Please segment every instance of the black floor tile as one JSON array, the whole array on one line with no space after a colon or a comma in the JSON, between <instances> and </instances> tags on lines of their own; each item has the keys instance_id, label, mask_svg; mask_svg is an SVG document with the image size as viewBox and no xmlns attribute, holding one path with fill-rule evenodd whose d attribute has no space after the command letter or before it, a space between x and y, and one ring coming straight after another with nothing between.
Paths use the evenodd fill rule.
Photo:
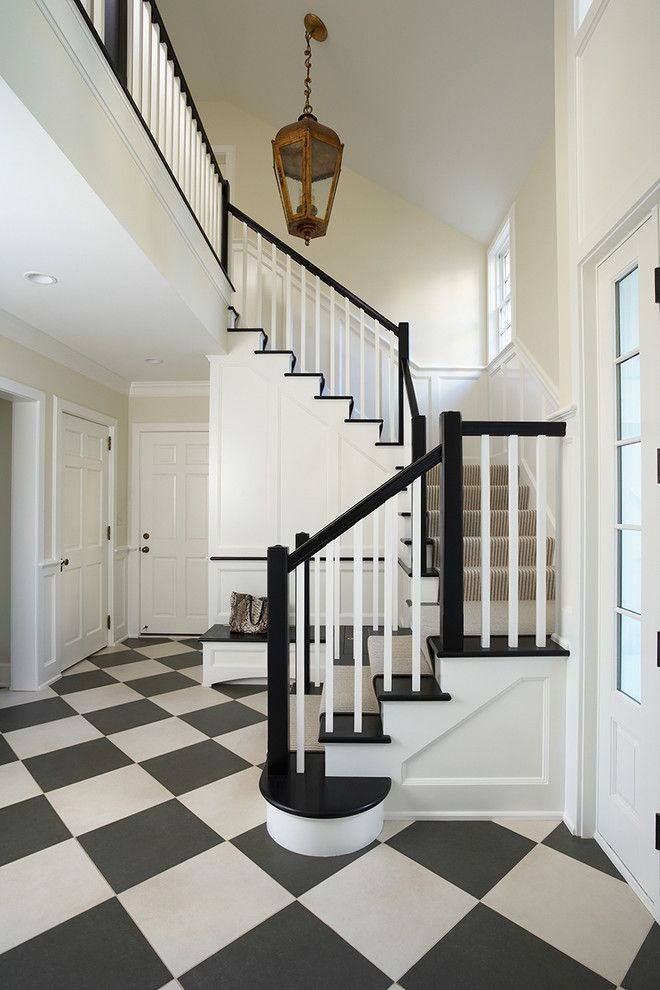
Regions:
<instances>
[{"instance_id":1,"label":"black floor tile","mask_svg":"<svg viewBox=\"0 0 660 990\"><path fill-rule=\"evenodd\" d=\"M623 990L656 990L660 985L660 926L655 922L621 984Z\"/></svg>"},{"instance_id":2,"label":"black floor tile","mask_svg":"<svg viewBox=\"0 0 660 990\"><path fill-rule=\"evenodd\" d=\"M231 840L233 844L276 881L297 898L363 855L374 848L374 844L349 855L325 857L317 857L297 854L286 850L270 837L265 824L256 827Z\"/></svg>"},{"instance_id":3,"label":"black floor tile","mask_svg":"<svg viewBox=\"0 0 660 990\"><path fill-rule=\"evenodd\" d=\"M105 654L97 654L93 655L89 658L90 662L101 669L111 668L125 664L140 662L144 662L146 658L144 655L133 650L127 650Z\"/></svg>"},{"instance_id":4,"label":"black floor tile","mask_svg":"<svg viewBox=\"0 0 660 990\"><path fill-rule=\"evenodd\" d=\"M172 800L87 833L79 838L81 844L115 891L119 893L184 861L222 842L221 837L177 801Z\"/></svg>"},{"instance_id":5,"label":"black floor tile","mask_svg":"<svg viewBox=\"0 0 660 990\"><path fill-rule=\"evenodd\" d=\"M130 649L141 648L172 642L169 637L155 637L147 636L145 637L129 638L122 640L122 644Z\"/></svg>"},{"instance_id":6,"label":"black floor tile","mask_svg":"<svg viewBox=\"0 0 660 990\"><path fill-rule=\"evenodd\" d=\"M581 964L482 904L478 905L463 919L398 981L405 990L438 990L442 987L453 990L556 990L610 990L614 985Z\"/></svg>"},{"instance_id":7,"label":"black floor tile","mask_svg":"<svg viewBox=\"0 0 660 990\"><path fill-rule=\"evenodd\" d=\"M74 716L78 714L73 708L60 698L56 697L0 709L0 732L7 732Z\"/></svg>"},{"instance_id":8,"label":"black floor tile","mask_svg":"<svg viewBox=\"0 0 660 990\"><path fill-rule=\"evenodd\" d=\"M29 758L23 761L25 765L42 789L48 791L61 787L129 765L134 762L107 738L99 738Z\"/></svg>"},{"instance_id":9,"label":"black floor tile","mask_svg":"<svg viewBox=\"0 0 660 990\"><path fill-rule=\"evenodd\" d=\"M181 644L192 648L201 652L202 648L202 645L198 637L184 639L179 641Z\"/></svg>"},{"instance_id":10,"label":"black floor tile","mask_svg":"<svg viewBox=\"0 0 660 990\"><path fill-rule=\"evenodd\" d=\"M293 903L178 979L185 990L301 990L340 990L387 990L393 982L333 931L298 903Z\"/></svg>"},{"instance_id":11,"label":"black floor tile","mask_svg":"<svg viewBox=\"0 0 660 990\"><path fill-rule=\"evenodd\" d=\"M245 769L252 765L212 740L209 740L179 749L150 759L142 763L143 768L172 793L177 796Z\"/></svg>"},{"instance_id":12,"label":"black floor tile","mask_svg":"<svg viewBox=\"0 0 660 990\"><path fill-rule=\"evenodd\" d=\"M158 990L171 980L171 975L117 899L111 899L20 945L0 956L0 983L4 990L134 990Z\"/></svg>"},{"instance_id":13,"label":"black floor tile","mask_svg":"<svg viewBox=\"0 0 660 990\"><path fill-rule=\"evenodd\" d=\"M185 721L202 732L212 737L261 722L266 720L266 716L236 701L232 701L225 704L214 706L179 716Z\"/></svg>"},{"instance_id":14,"label":"black floor tile","mask_svg":"<svg viewBox=\"0 0 660 990\"><path fill-rule=\"evenodd\" d=\"M543 840L543 844L548 846L607 874L617 879L624 879L594 839L585 839L572 835L563 822L562 823Z\"/></svg>"},{"instance_id":15,"label":"black floor tile","mask_svg":"<svg viewBox=\"0 0 660 990\"><path fill-rule=\"evenodd\" d=\"M44 796L38 796L25 801L15 803L0 810L0 866L54 845L71 837L71 834Z\"/></svg>"},{"instance_id":16,"label":"black floor tile","mask_svg":"<svg viewBox=\"0 0 660 990\"><path fill-rule=\"evenodd\" d=\"M146 697L151 697L194 686L198 686L198 682L176 671L159 674L130 680L127 686Z\"/></svg>"},{"instance_id":17,"label":"black floor tile","mask_svg":"<svg viewBox=\"0 0 660 990\"><path fill-rule=\"evenodd\" d=\"M417 821L387 841L387 844L476 897L481 898L527 854L537 844L532 841L508 829L501 827L490 821Z\"/></svg>"},{"instance_id":18,"label":"black floor tile","mask_svg":"<svg viewBox=\"0 0 660 990\"><path fill-rule=\"evenodd\" d=\"M92 671L86 671L81 673L64 676L49 686L59 695L64 695L105 686L117 683L116 679L101 670L96 670Z\"/></svg>"},{"instance_id":19,"label":"black floor tile","mask_svg":"<svg viewBox=\"0 0 660 990\"><path fill-rule=\"evenodd\" d=\"M3 765L15 761L17 758L15 754L7 742L3 737L0 737L0 765Z\"/></svg>"},{"instance_id":20,"label":"black floor tile","mask_svg":"<svg viewBox=\"0 0 660 990\"><path fill-rule=\"evenodd\" d=\"M231 698L236 700L266 691L268 686L265 683L261 685L246 685L235 683L220 683L212 686L214 689Z\"/></svg>"},{"instance_id":21,"label":"black floor tile","mask_svg":"<svg viewBox=\"0 0 660 990\"><path fill-rule=\"evenodd\" d=\"M145 699L131 702L84 714L84 716L93 726L106 735L112 734L171 717L171 715L153 703Z\"/></svg>"},{"instance_id":22,"label":"black floor tile","mask_svg":"<svg viewBox=\"0 0 660 990\"><path fill-rule=\"evenodd\" d=\"M202 661L201 654L198 652L189 650L173 656L158 658L158 662L174 670L184 670L191 667L200 666Z\"/></svg>"}]
</instances>

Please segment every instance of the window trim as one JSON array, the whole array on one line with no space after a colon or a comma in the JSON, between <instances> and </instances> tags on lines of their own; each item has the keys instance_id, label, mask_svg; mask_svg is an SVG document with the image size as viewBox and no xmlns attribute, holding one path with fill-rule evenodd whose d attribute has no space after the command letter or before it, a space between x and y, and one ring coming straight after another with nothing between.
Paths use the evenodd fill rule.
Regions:
<instances>
[{"instance_id":1,"label":"window trim","mask_svg":"<svg viewBox=\"0 0 660 990\"><path fill-rule=\"evenodd\" d=\"M515 275L515 246L514 213L513 207L503 221L487 252L487 264L488 332L488 357L489 363L497 358L508 345L514 341L516 336L515 321L516 316L515 295L516 280ZM498 294L501 266L501 257L507 245L509 256L509 292L507 297L501 301ZM509 301L511 320L508 338L503 344L500 332L500 313L502 306Z\"/></svg>"}]
</instances>

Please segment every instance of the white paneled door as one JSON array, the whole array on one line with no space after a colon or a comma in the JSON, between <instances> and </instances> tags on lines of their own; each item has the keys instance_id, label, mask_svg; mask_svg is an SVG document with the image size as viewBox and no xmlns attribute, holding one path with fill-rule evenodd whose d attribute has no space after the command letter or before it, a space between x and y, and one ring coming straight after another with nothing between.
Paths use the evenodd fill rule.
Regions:
<instances>
[{"instance_id":1,"label":"white paneled door","mask_svg":"<svg viewBox=\"0 0 660 990\"><path fill-rule=\"evenodd\" d=\"M143 432L140 441L140 541L141 631L149 633L200 633L206 630L208 614L207 588L208 584L208 432Z\"/></svg>"},{"instance_id":2,"label":"white paneled door","mask_svg":"<svg viewBox=\"0 0 660 990\"><path fill-rule=\"evenodd\" d=\"M656 849L656 814L660 812L660 671L658 664L660 617L660 397L657 378L660 365L660 308L655 301L654 269L658 262L658 235L655 217L650 218L598 267L598 314L599 518L600 596L599 609L599 648L598 831L654 907L656 917L660 914L660 855Z\"/></svg>"},{"instance_id":3,"label":"white paneled door","mask_svg":"<svg viewBox=\"0 0 660 990\"><path fill-rule=\"evenodd\" d=\"M108 428L65 413L61 417L58 453L59 502L58 513L61 562L58 589L58 622L59 641L58 660L62 670L107 645L108 587Z\"/></svg>"}]
</instances>

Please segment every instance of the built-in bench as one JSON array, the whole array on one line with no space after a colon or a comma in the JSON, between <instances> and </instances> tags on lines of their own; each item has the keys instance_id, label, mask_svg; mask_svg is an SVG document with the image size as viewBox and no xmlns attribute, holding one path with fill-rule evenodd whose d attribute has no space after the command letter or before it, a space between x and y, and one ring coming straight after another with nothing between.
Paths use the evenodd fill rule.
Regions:
<instances>
[{"instance_id":1,"label":"built-in bench","mask_svg":"<svg viewBox=\"0 0 660 990\"><path fill-rule=\"evenodd\" d=\"M267 634L249 634L232 632L227 624L215 624L199 638L202 645L203 663L203 685L207 686L228 681L241 680L251 683L265 682L267 674ZM294 676L295 658L295 626L290 626L290 672ZM321 629L320 643L325 642L324 630ZM312 626L310 642L314 643L314 630Z\"/></svg>"}]
</instances>

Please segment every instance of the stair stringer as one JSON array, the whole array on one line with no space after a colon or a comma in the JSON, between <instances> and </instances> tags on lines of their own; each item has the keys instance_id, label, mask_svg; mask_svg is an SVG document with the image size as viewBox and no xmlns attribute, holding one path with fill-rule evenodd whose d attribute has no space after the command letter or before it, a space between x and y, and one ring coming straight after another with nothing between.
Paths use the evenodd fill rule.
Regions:
<instances>
[{"instance_id":1,"label":"stair stringer","mask_svg":"<svg viewBox=\"0 0 660 990\"><path fill-rule=\"evenodd\" d=\"M451 702L382 702L383 731L393 740L387 747L370 744L326 744L326 770L329 775L389 776L393 785L384 810L389 818L424 818L561 817L564 801L565 661L561 658L516 658L442 659L439 673L443 690L451 694ZM506 762L506 776L500 770Z\"/></svg>"}]
</instances>

